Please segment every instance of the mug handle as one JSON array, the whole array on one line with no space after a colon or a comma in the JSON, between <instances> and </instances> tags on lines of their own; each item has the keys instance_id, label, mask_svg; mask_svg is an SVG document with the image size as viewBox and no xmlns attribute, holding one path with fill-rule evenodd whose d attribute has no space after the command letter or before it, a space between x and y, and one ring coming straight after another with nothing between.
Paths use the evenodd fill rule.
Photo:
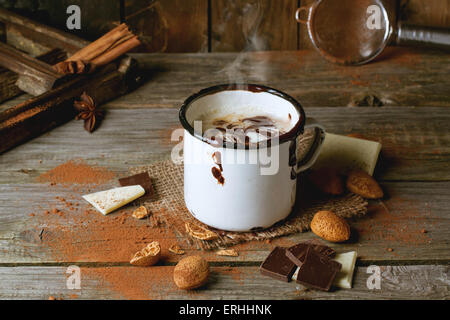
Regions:
<instances>
[{"instance_id":1,"label":"mug handle","mask_svg":"<svg viewBox=\"0 0 450 320\"><path fill-rule=\"evenodd\" d=\"M326 134L325 130L321 125L317 124L306 125L305 128L314 128L315 134L314 140L307 154L297 163L296 172L297 174L306 170L313 166L319 155L321 151L325 138L325 134Z\"/></svg>"},{"instance_id":2,"label":"mug handle","mask_svg":"<svg viewBox=\"0 0 450 320\"><path fill-rule=\"evenodd\" d=\"M313 7L307 6L302 6L297 9L295 13L295 18L297 21L298 22L304 24L308 24L310 18L311 8ZM303 11L307 12L307 19L305 20L301 19L300 16L300 15Z\"/></svg>"}]
</instances>

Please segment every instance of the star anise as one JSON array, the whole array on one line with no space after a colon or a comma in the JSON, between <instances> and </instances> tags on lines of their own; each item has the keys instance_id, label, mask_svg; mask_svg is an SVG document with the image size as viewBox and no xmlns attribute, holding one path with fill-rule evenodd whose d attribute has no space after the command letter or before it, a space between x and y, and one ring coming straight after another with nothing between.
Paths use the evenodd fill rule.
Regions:
<instances>
[{"instance_id":1,"label":"star anise","mask_svg":"<svg viewBox=\"0 0 450 320\"><path fill-rule=\"evenodd\" d=\"M85 92L80 96L81 100L74 101L74 108L80 113L76 116L76 120L84 120L84 128L90 133L94 131L98 126L103 117L103 112L97 109L97 106L94 100Z\"/></svg>"}]
</instances>

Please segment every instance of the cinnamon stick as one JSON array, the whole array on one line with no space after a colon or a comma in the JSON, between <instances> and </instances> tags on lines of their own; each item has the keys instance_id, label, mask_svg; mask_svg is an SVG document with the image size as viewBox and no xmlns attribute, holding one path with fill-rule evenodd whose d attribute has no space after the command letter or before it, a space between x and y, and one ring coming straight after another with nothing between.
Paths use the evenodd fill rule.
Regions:
<instances>
[{"instance_id":1,"label":"cinnamon stick","mask_svg":"<svg viewBox=\"0 0 450 320\"><path fill-rule=\"evenodd\" d=\"M127 52L140 45L141 43L137 36L135 36L130 39L114 47L110 50L99 56L90 62L95 66L97 66L106 64L112 61L121 56Z\"/></svg>"},{"instance_id":2,"label":"cinnamon stick","mask_svg":"<svg viewBox=\"0 0 450 320\"><path fill-rule=\"evenodd\" d=\"M121 24L100 38L84 48L77 52L65 61L61 62L53 67L59 74L73 74L92 73L97 67L111 62L137 46L141 44L137 36L130 32L126 24Z\"/></svg>"},{"instance_id":3,"label":"cinnamon stick","mask_svg":"<svg viewBox=\"0 0 450 320\"><path fill-rule=\"evenodd\" d=\"M122 38L127 36L131 34L129 30L127 25L123 23L110 31L98 39L82 49L77 52L66 60L71 61L82 60L89 61L100 55L110 48L114 43Z\"/></svg>"}]
</instances>

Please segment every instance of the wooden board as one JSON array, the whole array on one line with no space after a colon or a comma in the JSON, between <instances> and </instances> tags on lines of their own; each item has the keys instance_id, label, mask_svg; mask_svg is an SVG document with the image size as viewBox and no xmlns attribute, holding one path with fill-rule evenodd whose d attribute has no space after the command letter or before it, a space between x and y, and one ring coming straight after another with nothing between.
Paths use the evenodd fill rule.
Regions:
<instances>
[{"instance_id":1,"label":"wooden board","mask_svg":"<svg viewBox=\"0 0 450 320\"><path fill-rule=\"evenodd\" d=\"M189 1L177 0L151 1L125 0L124 6L125 12L125 20L134 30L144 43L139 52L208 52L208 0L193 0Z\"/></svg>"},{"instance_id":2,"label":"wooden board","mask_svg":"<svg viewBox=\"0 0 450 320\"><path fill-rule=\"evenodd\" d=\"M408 23L427 26L445 28L450 28L450 2L447 0L429 0L425 1L421 0L401 0L401 7L402 11L401 16L401 20L405 21Z\"/></svg>"},{"instance_id":3,"label":"wooden board","mask_svg":"<svg viewBox=\"0 0 450 320\"><path fill-rule=\"evenodd\" d=\"M135 26L139 34L147 40L147 44L141 48L141 52L207 52L209 42L211 51L241 51L246 48L253 50L258 49L249 45L254 41L251 30L257 30L256 34L267 50L287 50L312 48L306 28L296 23L294 16L296 7L310 4L315 0L269 0L263 1L253 0L249 1L239 0L228 1L222 0L193 0L189 1L173 0L142 1L138 0L124 0L124 18ZM68 5L77 3L82 9L82 30L74 33L90 39L94 39L110 29L112 25L121 19L120 1L114 1L102 6L102 10L98 10L98 3L86 0L49 2L50 1L35 1L6 3L0 4L7 8L64 30L67 17L65 11ZM450 27L450 3L446 0L400 0L400 19L409 23L446 28ZM395 0L383 0L389 2L398 2Z\"/></svg>"},{"instance_id":4,"label":"wooden board","mask_svg":"<svg viewBox=\"0 0 450 320\"><path fill-rule=\"evenodd\" d=\"M16 83L18 76L17 74L9 70L4 68L0 68L0 102L11 98L23 93L17 86ZM65 59L66 59L67 54L61 50L55 49L41 56L38 56L37 59L50 64L54 64Z\"/></svg>"},{"instance_id":5,"label":"wooden board","mask_svg":"<svg viewBox=\"0 0 450 320\"><path fill-rule=\"evenodd\" d=\"M384 106L450 106L450 98L448 94L450 66L447 55L426 51L418 51L402 48L391 48L378 61L359 67L343 67L329 63L312 50L276 52L258 52L246 53L244 57L238 58L238 54L234 53L155 55L133 55L138 59L148 78L148 82L137 90L135 94L116 100L110 107L121 108L179 107L188 96L202 89L216 84L232 82L243 82L263 84L282 90L298 99L304 107L325 107L363 104L367 97L376 97Z\"/></svg>"},{"instance_id":6,"label":"wooden board","mask_svg":"<svg viewBox=\"0 0 450 320\"><path fill-rule=\"evenodd\" d=\"M77 51L81 48L89 44L89 42L69 33L64 32L52 27L47 26L11 12L0 8L0 20L5 27L6 31L6 43L33 56L37 56L48 53L50 50L59 49L71 54Z\"/></svg>"},{"instance_id":7,"label":"wooden board","mask_svg":"<svg viewBox=\"0 0 450 320\"><path fill-rule=\"evenodd\" d=\"M381 184L388 196L384 201L371 203L367 216L350 221L353 236L351 242L340 244L328 244L340 252L357 251L361 261L366 265L374 263L450 263L449 241L450 237L450 212L447 207L450 196L450 182L430 183L391 182ZM74 219L83 220L84 208L88 206L81 199L82 191L75 192L63 187L22 183L18 184L0 185L0 264L13 265L17 263L34 264L42 263L46 264L59 262L58 254L66 249L52 246L56 251L55 255L48 251L49 247L41 243L38 235L44 227L46 234L58 234L57 226L68 223L71 214ZM274 246L289 246L315 237L311 232L305 232L273 240L269 243L261 242L244 243L234 247L239 253L239 257L233 258L217 256L212 250L201 254L213 261L224 261L231 264L263 261ZM68 236L63 238L66 247L70 242L75 247L91 245L93 240L97 242L98 254L90 253L88 257L73 258L65 263L127 263L129 258L142 244L130 243L130 251L116 256L118 261L104 260L115 240L91 239L81 240L76 236ZM162 232L155 239L165 244L179 241L189 254L198 253L197 247L188 247L185 236ZM51 210L58 207L66 213L67 218L55 219L53 224L42 218L45 210ZM81 206L75 211L67 211L55 197L62 197ZM166 258L166 262L171 263L177 262L182 257L170 254ZM96 223L91 229L94 234L101 234L103 226ZM113 219L124 212L129 212L130 208L111 215L107 219ZM133 222L136 228L144 226L149 222L145 221ZM105 188L116 186L112 180ZM27 202L20 201L26 193ZM154 235L153 231L149 230L148 235ZM30 217L31 212L37 216Z\"/></svg>"},{"instance_id":8,"label":"wooden board","mask_svg":"<svg viewBox=\"0 0 450 320\"><path fill-rule=\"evenodd\" d=\"M381 141L384 146L381 164L376 173L387 195L386 201L376 204L368 217L351 223L361 234L357 242L337 246L343 250L358 250L363 261L446 261L450 260L449 243L449 211L446 206L450 197L449 143L448 128L450 116L446 108L429 108L425 114L421 108L309 108L307 114L317 119L331 132L344 134L356 132ZM27 237L32 231L28 214L37 210L43 211L55 204L55 196L74 197L63 188L48 188L36 182L36 176L69 160L81 157L90 163L100 165L124 175L130 167L142 165L161 159L167 159L175 142L170 141L171 131L178 127L178 112L174 109L110 109L101 127L93 135L83 131L81 122L73 121L2 155L0 171L0 237L4 250L0 254L0 261L4 263L21 262L25 263L54 262L46 253L40 251L31 255L23 254L35 245L28 241ZM256 249L246 247L238 248L243 254L235 261L261 261L275 243L263 244ZM288 245L311 237L310 233L296 235L283 240ZM27 194L27 202L22 201L22 194ZM395 218L390 225L385 222ZM403 236L403 231L407 232L408 236ZM395 252L388 252L389 247Z\"/></svg>"},{"instance_id":9,"label":"wooden board","mask_svg":"<svg viewBox=\"0 0 450 320\"><path fill-rule=\"evenodd\" d=\"M221 70L237 58L232 53L152 55L136 55L148 73L147 84L132 93L105 105L106 117L100 128L93 135L83 131L82 122L72 121L2 155L0 161L0 298L11 299L24 298L47 299L50 295L66 299L103 298L134 298L137 292L128 292L129 283L137 284L148 298L162 299L367 299L449 299L449 266L450 213L448 206L450 195L449 157L450 153L448 75L447 56L436 53L394 51L385 59L360 68L340 68L326 63L312 51L265 53L250 53L240 68L246 79L280 88L298 98L305 107L307 116L316 118L331 132L340 134L359 133L373 139L379 139L383 145L382 157L375 173L386 194L385 200L371 202L368 216L350 221L354 237L349 243L331 245L340 253L355 249L360 257L353 290L338 290L328 293L305 290L294 283L288 284L261 277L257 267L275 245L286 246L315 237L310 231L270 241L238 245L239 257L221 257L212 252L201 253L213 264L211 280L205 288L189 293L177 291L171 279L171 270L180 257L172 255L165 258L160 266L143 270L128 267L127 251L121 259L105 259L109 251L100 248L99 256L82 257L61 261L39 245L39 229L30 213L38 213L58 204L56 195L80 202L76 192L62 186L37 183L36 176L73 158L82 158L90 164L105 167L122 176L129 168L168 158L175 143L169 140L172 130L179 127L178 107L187 96L199 89L228 80ZM346 107L354 94L366 94L372 91L390 99L384 107ZM67 290L65 268L72 263L82 267L82 290ZM368 290L366 283L368 278L367 267L373 264L382 266L381 290ZM126 286L101 282L97 274L114 273L123 278L130 274L138 274L138 278L130 278ZM22 96L0 106L0 111L28 97ZM268 62L267 74L254 65L258 61ZM171 243L177 236L162 234L161 239ZM194 247L186 254L200 254ZM148 279L154 279L159 274L156 284ZM106 185L114 186L114 179ZM55 228L50 223L48 232ZM115 218L115 214L103 218Z\"/></svg>"},{"instance_id":10,"label":"wooden board","mask_svg":"<svg viewBox=\"0 0 450 320\"><path fill-rule=\"evenodd\" d=\"M195 291L185 291L177 289L171 278L172 267L158 266L132 272L133 267L116 267L94 271L81 268L81 289L67 289L67 267L6 267L0 268L0 280L2 284L0 291L0 299L47 299L51 296L64 300L85 299L116 299L120 298L137 299L247 299L279 300L284 299L302 300L307 299L450 299L449 290L450 283L448 278L450 270L448 266L430 265L419 265L415 266L381 266L380 289L368 289L367 282L372 273L368 273L367 267L357 267L352 290L336 289L331 292L322 292L314 290L307 290L302 286L294 282L286 283L262 276L259 272L257 267L241 267L237 268L219 267L213 267L209 281L207 285ZM119 286L125 281L112 282L105 282L93 275L97 273L101 274L106 272L123 274L126 280L127 274L143 273L141 275L131 277L129 282L135 285L135 289L125 289ZM148 279L149 272L165 276L156 280L153 275Z\"/></svg>"},{"instance_id":11,"label":"wooden board","mask_svg":"<svg viewBox=\"0 0 450 320\"><path fill-rule=\"evenodd\" d=\"M385 55L376 61L367 65L358 67L342 67L327 62L313 50L274 52L246 52L244 59L237 59L237 53L188 54L134 54L144 71L147 82L132 94L118 99L108 105L109 108L178 108L188 96L206 87L217 84L238 81L268 85L286 92L299 100L305 108L319 107L349 106L358 104L369 105L364 102L373 98L385 106L413 106L420 107L441 106L450 107L450 98L448 94L450 66L447 55L429 51L419 51L406 48L389 48ZM16 101L8 102L7 107L23 101L26 97L20 97ZM0 109L5 109L3 104Z\"/></svg>"},{"instance_id":12,"label":"wooden board","mask_svg":"<svg viewBox=\"0 0 450 320\"><path fill-rule=\"evenodd\" d=\"M432 183L398 183L381 183L388 197L382 202L373 202L366 217L350 220L353 235L351 242L340 244L328 244L339 252L357 251L360 259L365 265L383 263L450 263L450 231L448 227L450 222L450 212L447 207L450 196L450 182ZM52 264L60 262L59 254L68 251L69 242L73 248L94 245L98 250L96 254L91 253L86 257L73 253L73 261L63 260L67 264L73 263L92 264L118 263L127 264L129 257L144 244L130 243L130 251L116 256L117 261L108 257L108 252L115 243L116 239L80 239L75 235L62 236L65 248L44 245L38 237L43 228L48 235L61 233L57 226L71 223L69 217L83 221L84 208L88 207L81 197L82 191L75 192L68 188L38 184L21 184L0 185L0 264L12 265L17 264ZM263 261L273 247L278 245L287 247L316 237L310 232L305 232L273 240L269 243L261 242L244 243L234 247L239 253L239 258L217 256L214 251L202 252L205 257L212 261L221 261L231 264ZM187 250L187 254L195 254L199 253L196 247L188 247L186 235L175 235L169 232L162 232L157 234L157 240L164 244L178 242ZM66 213L64 218L54 217L51 223L42 218L45 210L50 210L59 208ZM79 205L79 209L70 212L55 197L61 197ZM90 229L93 234L97 235L102 233L104 225L96 223ZM113 219L122 213L131 211L129 207L103 218L99 215L99 219ZM165 257L166 263L174 263L183 257L170 254ZM149 223L145 221L131 222L131 227L139 228ZM102 188L107 189L117 185L113 181ZM148 230L148 235L155 235L154 231ZM22 201L24 193L27 201ZM56 250L53 254L49 249ZM30 217L30 212L36 215Z\"/></svg>"},{"instance_id":13,"label":"wooden board","mask_svg":"<svg viewBox=\"0 0 450 320\"><path fill-rule=\"evenodd\" d=\"M94 40L108 31L117 23L120 21L120 1L114 1L102 2L86 0L60 0L58 1L35 1L24 3L15 1L13 5L6 8L29 18L39 21L41 23L56 27L61 30L77 35L90 40ZM81 10L81 30L68 30L66 26L66 21L69 16L66 12L68 5L78 5Z\"/></svg>"},{"instance_id":14,"label":"wooden board","mask_svg":"<svg viewBox=\"0 0 450 320\"><path fill-rule=\"evenodd\" d=\"M211 0L211 52L238 51L286 50L293 50L297 49L297 23L294 17L298 4L298 0L270 0L264 1L254 0L250 1L238 0L229 1L225 0Z\"/></svg>"},{"instance_id":15,"label":"wooden board","mask_svg":"<svg viewBox=\"0 0 450 320\"><path fill-rule=\"evenodd\" d=\"M0 160L0 183L30 183L38 175L77 155L83 149L83 157L94 162L98 162L117 171L124 171L129 167L168 157L175 143L169 140L172 130L180 127L177 109L142 109L109 109L104 122L94 134L84 133L82 121L72 121L42 136L3 154ZM447 108L429 108L427 112L420 108L347 108L311 108L306 111L307 117L313 117L323 124L329 132L340 134L359 133L373 139L379 139L383 145L382 156L376 172L377 178L386 181L450 181L449 113ZM22 174L21 169L30 170L28 174ZM110 154L111 147L118 152ZM123 160L125 154L127 159L125 164ZM121 134L116 135L119 127Z\"/></svg>"}]
</instances>

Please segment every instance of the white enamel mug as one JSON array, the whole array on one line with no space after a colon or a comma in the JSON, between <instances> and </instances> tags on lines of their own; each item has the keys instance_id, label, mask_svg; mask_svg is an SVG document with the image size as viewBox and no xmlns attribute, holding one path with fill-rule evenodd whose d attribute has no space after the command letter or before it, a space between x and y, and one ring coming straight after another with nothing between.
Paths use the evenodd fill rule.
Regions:
<instances>
[{"instance_id":1,"label":"white enamel mug","mask_svg":"<svg viewBox=\"0 0 450 320\"><path fill-rule=\"evenodd\" d=\"M205 224L218 229L243 232L265 229L286 218L291 212L296 200L296 185L298 173L311 167L319 154L326 131L321 127L315 124L316 138L304 159L297 160L299 135L303 133L306 119L304 111L299 102L285 93L265 86L249 84L241 85L232 85L226 84L204 89L188 98L181 107L179 117L185 131L183 152L184 166L184 197L187 208L194 217ZM203 136L198 120L203 119L209 115L224 116L231 113L253 116L262 114L289 120L289 130L272 140L266 145L260 145L256 148L243 148L222 144L212 144L210 139Z\"/></svg>"}]
</instances>

